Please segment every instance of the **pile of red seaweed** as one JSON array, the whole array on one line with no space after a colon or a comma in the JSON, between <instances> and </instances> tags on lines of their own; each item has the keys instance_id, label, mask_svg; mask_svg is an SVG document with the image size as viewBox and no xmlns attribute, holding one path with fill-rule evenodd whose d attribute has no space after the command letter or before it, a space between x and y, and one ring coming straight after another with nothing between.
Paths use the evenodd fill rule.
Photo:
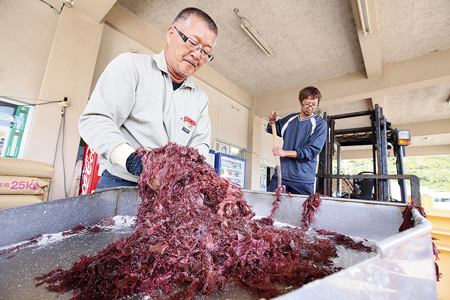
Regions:
<instances>
[{"instance_id":1,"label":"pile of red seaweed","mask_svg":"<svg viewBox=\"0 0 450 300\"><path fill-rule=\"evenodd\" d=\"M254 214L244 198L243 193L227 180L218 176L197 150L171 143L163 147L149 151L141 149L136 151L143 156L144 170L137 184L142 201L139 207L134 233L130 236L119 240L91 257L82 256L68 271L60 268L36 278L38 286L45 283L48 290L60 293L73 292L73 299L117 299L136 294L148 295L155 299L191 299L197 294L210 295L221 290L229 284L245 287L260 297L271 298L338 271L333 265L331 259L337 256L335 240L325 237L312 237L299 228L287 227L274 227L272 218L252 219ZM161 187L158 193L152 190L146 184L158 173L161 179ZM371 251L367 246L363 251ZM345 245L352 244L349 240Z\"/></svg>"}]
</instances>

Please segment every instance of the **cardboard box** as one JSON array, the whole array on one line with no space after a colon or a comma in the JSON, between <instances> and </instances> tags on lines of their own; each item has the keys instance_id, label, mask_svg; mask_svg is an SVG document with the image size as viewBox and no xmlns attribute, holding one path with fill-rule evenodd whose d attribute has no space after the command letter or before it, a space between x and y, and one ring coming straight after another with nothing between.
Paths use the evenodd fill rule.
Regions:
<instances>
[{"instance_id":1,"label":"cardboard box","mask_svg":"<svg viewBox=\"0 0 450 300\"><path fill-rule=\"evenodd\" d=\"M46 179L31 177L8 176L4 176L0 175L0 194L11 194L20 195L27 194L25 195L32 194L41 195L47 192L50 184L50 179Z\"/></svg>"},{"instance_id":2,"label":"cardboard box","mask_svg":"<svg viewBox=\"0 0 450 300\"><path fill-rule=\"evenodd\" d=\"M45 163L28 160L22 159L12 158L0 157L0 175L17 176L34 177L51 179L53 175L54 169L52 165Z\"/></svg>"},{"instance_id":3,"label":"cardboard box","mask_svg":"<svg viewBox=\"0 0 450 300\"><path fill-rule=\"evenodd\" d=\"M39 195L0 195L0 209L10 208L20 206L32 204L41 203L43 198Z\"/></svg>"}]
</instances>

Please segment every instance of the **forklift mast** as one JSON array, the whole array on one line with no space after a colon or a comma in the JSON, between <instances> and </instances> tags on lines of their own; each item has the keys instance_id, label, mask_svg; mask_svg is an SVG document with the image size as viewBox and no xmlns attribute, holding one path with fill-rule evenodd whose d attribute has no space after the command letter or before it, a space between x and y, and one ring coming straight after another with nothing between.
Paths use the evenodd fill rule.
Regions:
<instances>
[{"instance_id":1,"label":"forklift mast","mask_svg":"<svg viewBox=\"0 0 450 300\"><path fill-rule=\"evenodd\" d=\"M354 198L388 202L393 200L390 194L390 180L398 180L400 188L401 202L408 203L406 180L410 180L411 192L411 199L416 205L420 205L420 186L418 177L413 175L405 175L403 161L405 146L410 143L404 143L403 136L404 132L410 137L409 131L401 131L392 128L390 123L383 114L382 109L376 104L374 109L363 111L329 116L325 113L324 118L328 126L327 140L319 156L319 162L316 183L316 192L324 195L341 197L341 180L345 181L354 191L347 196ZM341 174L341 147L366 146L371 145L372 150L373 170L355 175ZM353 128L336 129L336 120L370 116L370 126ZM396 175L388 175L388 154L392 147L396 161ZM333 174L333 159L336 155L337 174ZM336 183L333 195L333 179ZM349 184L352 179L353 184Z\"/></svg>"}]
</instances>

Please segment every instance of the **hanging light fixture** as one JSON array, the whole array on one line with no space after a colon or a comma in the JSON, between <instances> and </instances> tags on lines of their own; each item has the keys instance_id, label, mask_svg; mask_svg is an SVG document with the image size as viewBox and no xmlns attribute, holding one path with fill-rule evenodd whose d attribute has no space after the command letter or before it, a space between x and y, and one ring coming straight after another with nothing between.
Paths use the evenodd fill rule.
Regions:
<instances>
[{"instance_id":1,"label":"hanging light fixture","mask_svg":"<svg viewBox=\"0 0 450 300\"><path fill-rule=\"evenodd\" d=\"M369 14L367 0L357 0L357 4L360 21L361 22L361 26L364 36L365 36L372 33L372 29L371 28Z\"/></svg>"},{"instance_id":2,"label":"hanging light fixture","mask_svg":"<svg viewBox=\"0 0 450 300\"><path fill-rule=\"evenodd\" d=\"M42 2L46 4L51 8L53 9L56 14L61 14L62 11L65 6L69 7L67 8L72 8L74 4L74 1L72 0L64 0L61 7L59 11L57 9L47 2L43 0L39 0Z\"/></svg>"},{"instance_id":3,"label":"hanging light fixture","mask_svg":"<svg viewBox=\"0 0 450 300\"><path fill-rule=\"evenodd\" d=\"M274 54L273 51L267 43L267 42L263 40L263 39L253 27L247 19L243 17L238 15L239 9L235 8L234 11L236 15L240 18L241 22L240 26L252 39L263 51L267 56L270 56Z\"/></svg>"}]
</instances>

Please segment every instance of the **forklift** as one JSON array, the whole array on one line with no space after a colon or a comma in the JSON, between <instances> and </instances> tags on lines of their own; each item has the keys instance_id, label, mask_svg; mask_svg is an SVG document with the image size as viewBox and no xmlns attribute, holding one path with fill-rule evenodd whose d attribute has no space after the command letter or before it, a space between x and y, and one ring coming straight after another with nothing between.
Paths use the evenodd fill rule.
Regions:
<instances>
[{"instance_id":1,"label":"forklift","mask_svg":"<svg viewBox=\"0 0 450 300\"><path fill-rule=\"evenodd\" d=\"M379 201L408 203L407 188L406 180L410 180L411 194L411 201L420 206L420 185L418 176L404 174L404 165L405 147L410 144L411 135L409 130L401 130L392 128L389 120L385 118L381 107L376 104L374 109L363 111L329 116L324 112L324 118L328 126L328 130L326 142L320 154L316 182L316 193L333 197ZM373 163L372 170L365 171L355 175L341 174L341 147L371 146ZM336 129L336 121L346 119L356 118L357 117L370 118L370 126L352 128ZM389 149L392 149L395 157L396 175L388 175L388 163ZM397 180L400 188L400 199L393 199L390 187L390 180ZM343 193L341 187L343 182L347 185L349 192ZM336 174L333 174L333 162L337 163Z\"/></svg>"}]
</instances>

